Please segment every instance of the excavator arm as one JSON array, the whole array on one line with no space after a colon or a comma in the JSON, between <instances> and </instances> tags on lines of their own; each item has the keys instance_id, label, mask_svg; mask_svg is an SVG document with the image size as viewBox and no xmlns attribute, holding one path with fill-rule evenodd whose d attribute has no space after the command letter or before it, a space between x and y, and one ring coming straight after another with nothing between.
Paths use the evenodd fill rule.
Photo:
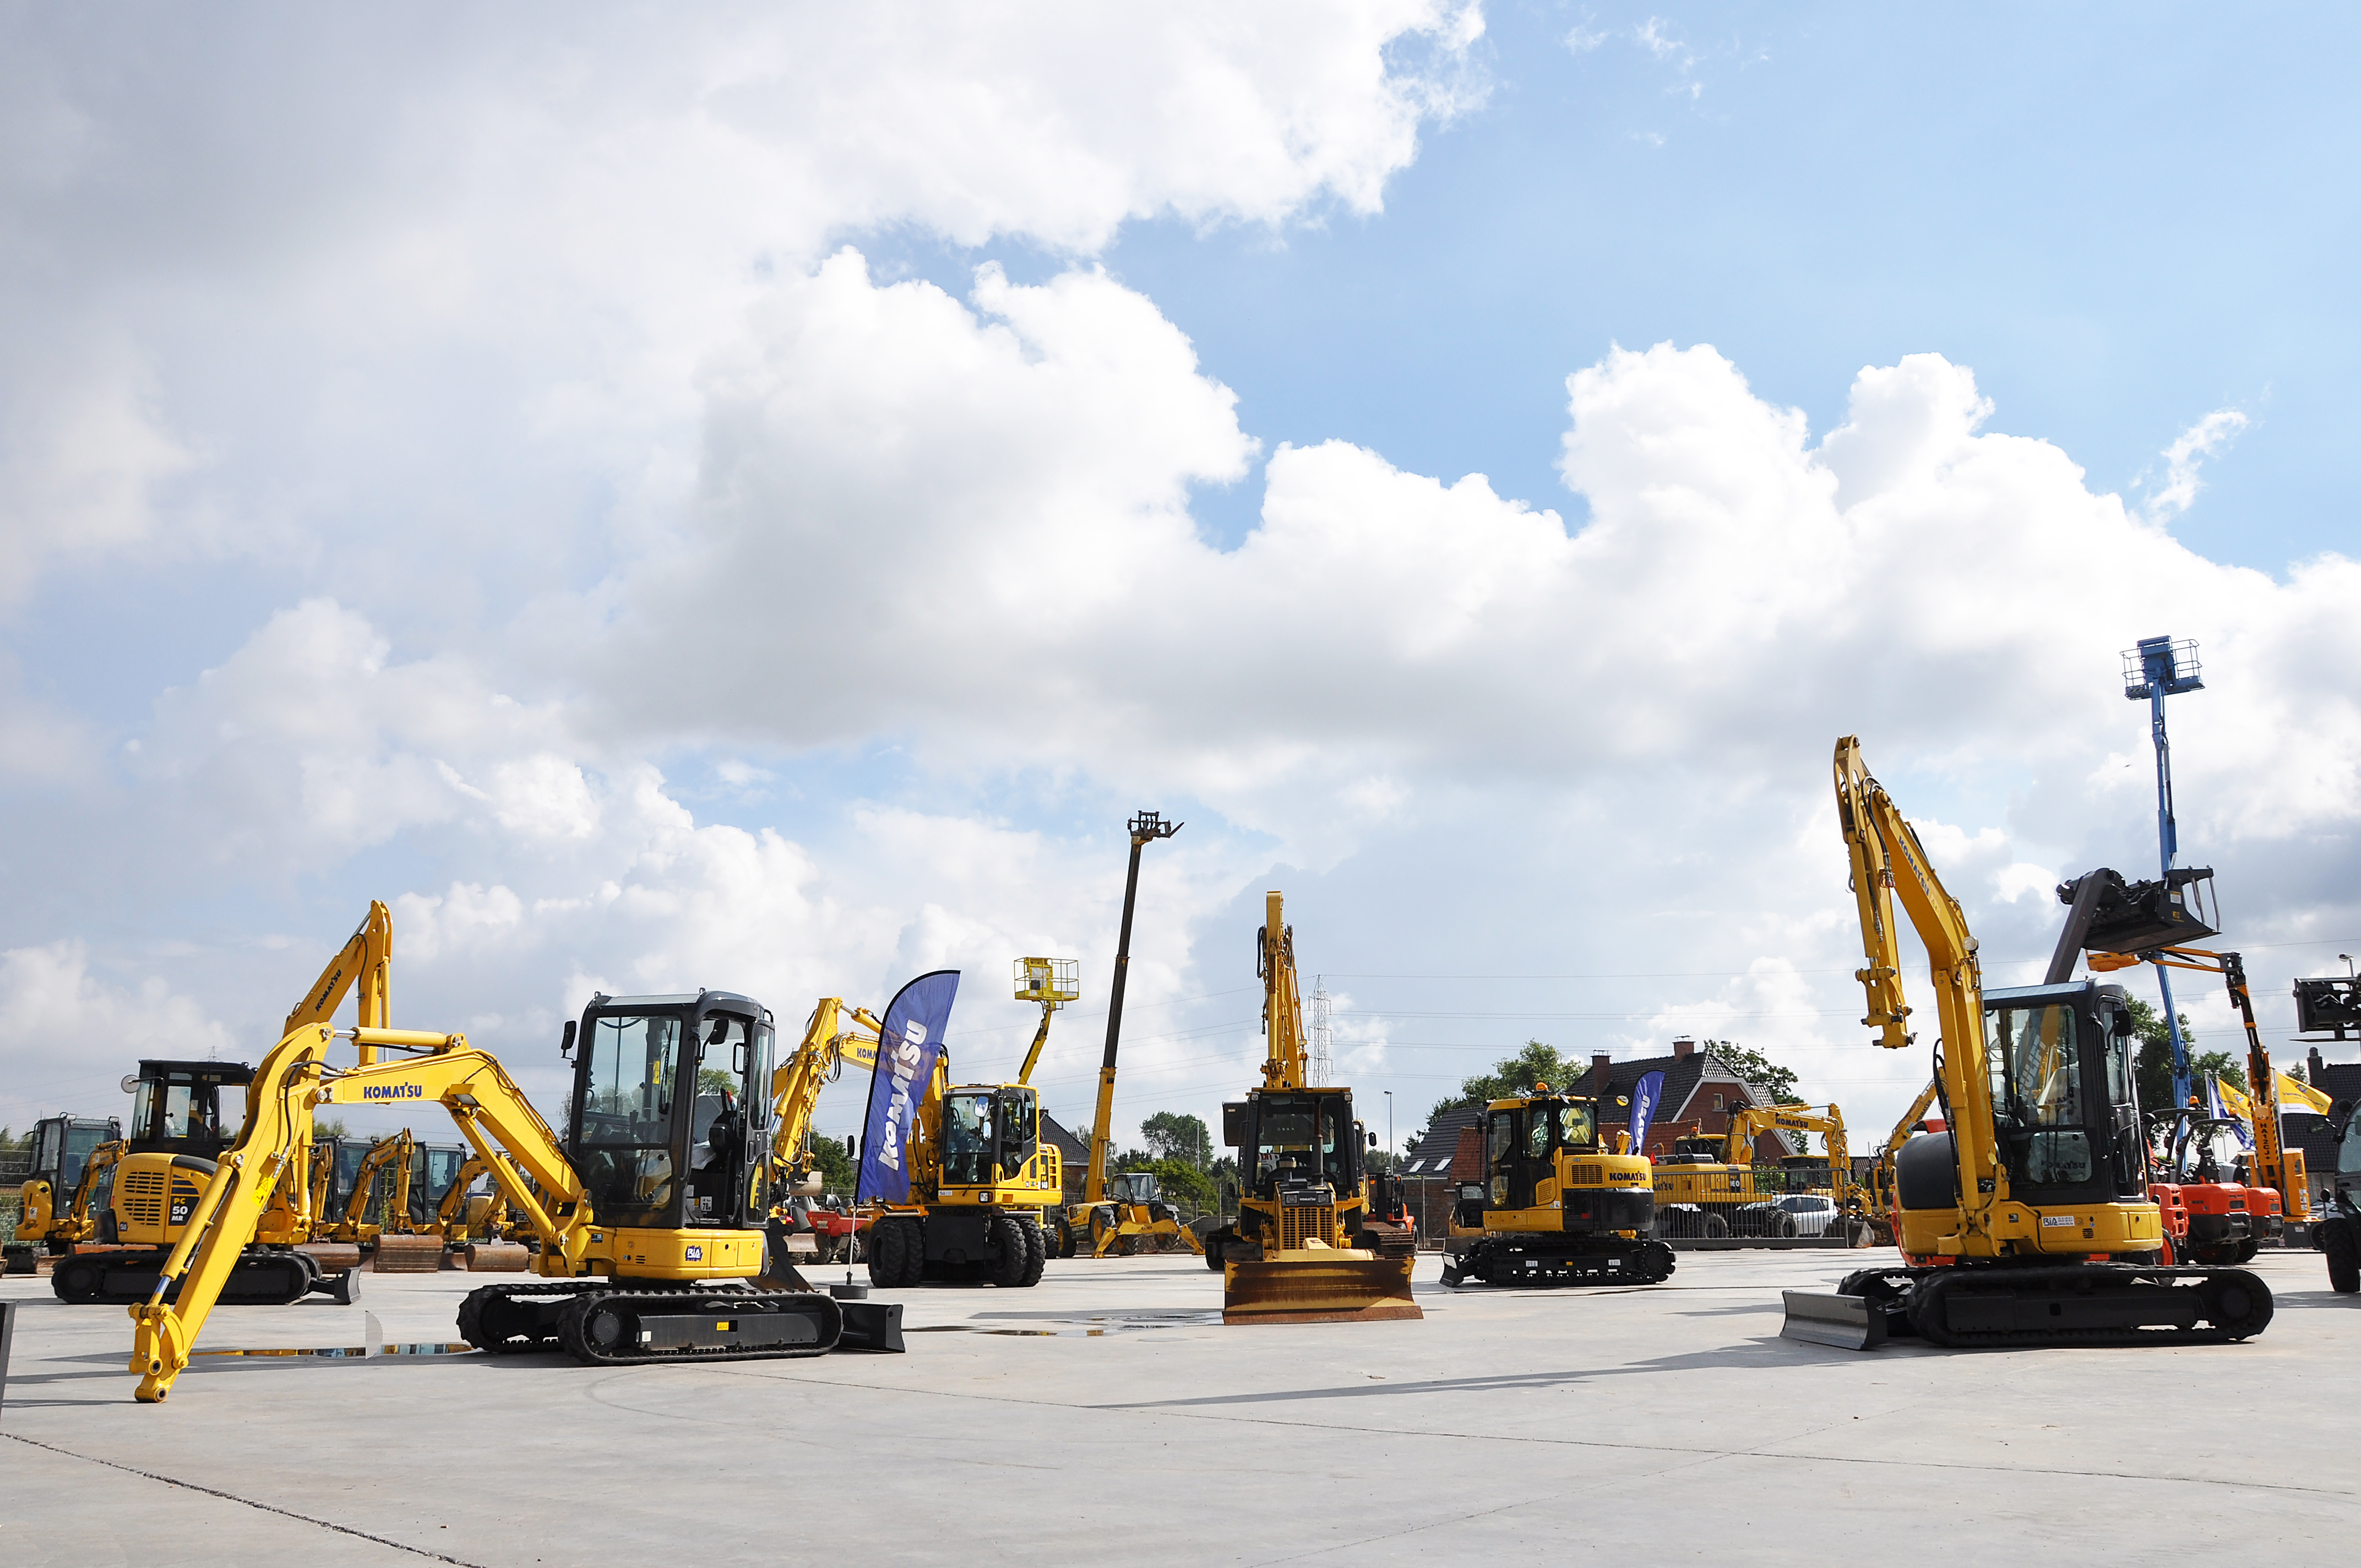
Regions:
<instances>
[{"instance_id":1,"label":"excavator arm","mask_svg":"<svg viewBox=\"0 0 2361 1568\"><path fill-rule=\"evenodd\" d=\"M1910 1013L1901 987L1899 939L1892 905L1897 897L1926 950L1936 993L1938 1028L1938 1069L1957 1155L1963 1225L1971 1230L1987 1230L1992 1208L2005 1197L2006 1177L1997 1147L1986 1056L1978 945L1956 900L1946 891L1914 831L1884 789L1868 772L1856 736L1837 742L1834 767L1838 812L1850 862L1852 885L1860 913L1866 965L1855 973L1868 998L1863 1025L1879 1030L1878 1046L1900 1049L1916 1038L1905 1026Z\"/></svg>"},{"instance_id":2,"label":"excavator arm","mask_svg":"<svg viewBox=\"0 0 2361 1568\"><path fill-rule=\"evenodd\" d=\"M881 1024L866 1008L848 1007L841 998L823 998L814 1009L798 1048L773 1071L774 1128L771 1157L774 1172L783 1178L805 1174L806 1141L818 1098L827 1084L836 1080L847 1061L873 1064Z\"/></svg>"},{"instance_id":3,"label":"excavator arm","mask_svg":"<svg viewBox=\"0 0 2361 1568\"><path fill-rule=\"evenodd\" d=\"M290 1032L267 1058L251 1083L247 1122L236 1144L223 1156L147 1302L131 1310L137 1331L129 1370L141 1375L137 1399L153 1403L166 1398L284 1173L308 1146L314 1111L320 1105L440 1102L489 1170L511 1207L524 1214L542 1244L538 1272L570 1278L583 1259L594 1223L584 1188L556 1136L490 1054L469 1047L464 1036L367 1028L335 1032L315 1023ZM401 1052L344 1069L324 1060L331 1038L348 1038L378 1058L380 1051Z\"/></svg>"}]
</instances>

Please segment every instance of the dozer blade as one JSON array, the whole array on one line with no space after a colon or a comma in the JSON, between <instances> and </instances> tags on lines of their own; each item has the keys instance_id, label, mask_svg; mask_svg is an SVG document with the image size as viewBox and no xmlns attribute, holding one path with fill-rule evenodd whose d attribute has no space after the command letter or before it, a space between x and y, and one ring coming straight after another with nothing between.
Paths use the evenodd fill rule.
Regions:
<instances>
[{"instance_id":1,"label":"dozer blade","mask_svg":"<svg viewBox=\"0 0 2361 1568\"><path fill-rule=\"evenodd\" d=\"M1411 1257L1384 1258L1350 1251L1285 1253L1258 1261L1225 1263L1224 1320L1225 1324L1360 1321L1422 1319L1423 1313L1411 1297Z\"/></svg>"},{"instance_id":2,"label":"dozer blade","mask_svg":"<svg viewBox=\"0 0 2361 1568\"><path fill-rule=\"evenodd\" d=\"M435 1273L442 1267L445 1249L443 1237L438 1234L412 1235L388 1234L379 1237L371 1265L372 1271L380 1274L403 1273Z\"/></svg>"},{"instance_id":3,"label":"dozer blade","mask_svg":"<svg viewBox=\"0 0 2361 1568\"><path fill-rule=\"evenodd\" d=\"M1869 1350L1887 1342L1887 1322L1883 1311L1872 1310L1866 1297L1791 1290L1783 1292L1785 1311L1782 1338L1856 1350Z\"/></svg>"}]
</instances>

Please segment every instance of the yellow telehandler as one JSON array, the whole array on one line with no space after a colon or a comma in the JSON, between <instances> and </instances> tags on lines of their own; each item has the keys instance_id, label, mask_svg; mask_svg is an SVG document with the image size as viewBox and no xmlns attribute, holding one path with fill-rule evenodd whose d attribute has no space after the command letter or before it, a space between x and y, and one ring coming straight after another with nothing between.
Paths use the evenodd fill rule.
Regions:
<instances>
[{"instance_id":1,"label":"yellow telehandler","mask_svg":"<svg viewBox=\"0 0 2361 1568\"><path fill-rule=\"evenodd\" d=\"M1224 1144L1239 1151L1238 1218L1205 1239L1205 1257L1224 1271L1224 1322L1257 1323L1422 1319L1410 1289L1414 1255L1398 1245L1399 1232L1363 1229L1368 1208L1365 1152L1376 1140L1356 1118L1349 1088L1309 1086L1303 1024L1291 928L1284 925L1281 893L1270 892L1257 941L1257 969L1265 987L1264 1020L1267 1046L1262 1083L1223 1109Z\"/></svg>"}]
</instances>

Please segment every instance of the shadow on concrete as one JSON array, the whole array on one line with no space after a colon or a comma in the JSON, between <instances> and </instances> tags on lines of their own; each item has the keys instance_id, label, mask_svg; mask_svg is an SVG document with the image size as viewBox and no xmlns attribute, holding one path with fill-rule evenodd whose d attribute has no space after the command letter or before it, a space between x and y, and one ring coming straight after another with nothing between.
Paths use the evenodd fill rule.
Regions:
<instances>
[{"instance_id":1,"label":"shadow on concrete","mask_svg":"<svg viewBox=\"0 0 2361 1568\"><path fill-rule=\"evenodd\" d=\"M1086 1407L1103 1409L1140 1409L1212 1408L1309 1401L1532 1389L1576 1386L1604 1379L1690 1370L1734 1368L1749 1369L1821 1363L1829 1355L1847 1354L1771 1337L1707 1351L1685 1353L1617 1366L1409 1381L1367 1382L1348 1386L1143 1401L1127 1401Z\"/></svg>"}]
</instances>

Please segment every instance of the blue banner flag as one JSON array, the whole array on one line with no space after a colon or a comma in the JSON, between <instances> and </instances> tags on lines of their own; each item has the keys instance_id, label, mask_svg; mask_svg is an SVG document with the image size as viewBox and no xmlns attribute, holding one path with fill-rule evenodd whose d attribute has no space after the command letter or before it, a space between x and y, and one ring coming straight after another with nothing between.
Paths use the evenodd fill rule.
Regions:
<instances>
[{"instance_id":1,"label":"blue banner flag","mask_svg":"<svg viewBox=\"0 0 2361 1568\"><path fill-rule=\"evenodd\" d=\"M1657 1069L1643 1075L1634 1087L1629 1124L1631 1133L1631 1152L1644 1155L1646 1136L1654 1113L1658 1106L1664 1088L1664 1073Z\"/></svg>"},{"instance_id":2,"label":"blue banner flag","mask_svg":"<svg viewBox=\"0 0 2361 1568\"><path fill-rule=\"evenodd\" d=\"M855 1201L907 1202L911 1189L908 1151L918 1104L927 1092L936 1069L959 980L957 970L923 974L903 987L884 1014L862 1145Z\"/></svg>"}]
</instances>

